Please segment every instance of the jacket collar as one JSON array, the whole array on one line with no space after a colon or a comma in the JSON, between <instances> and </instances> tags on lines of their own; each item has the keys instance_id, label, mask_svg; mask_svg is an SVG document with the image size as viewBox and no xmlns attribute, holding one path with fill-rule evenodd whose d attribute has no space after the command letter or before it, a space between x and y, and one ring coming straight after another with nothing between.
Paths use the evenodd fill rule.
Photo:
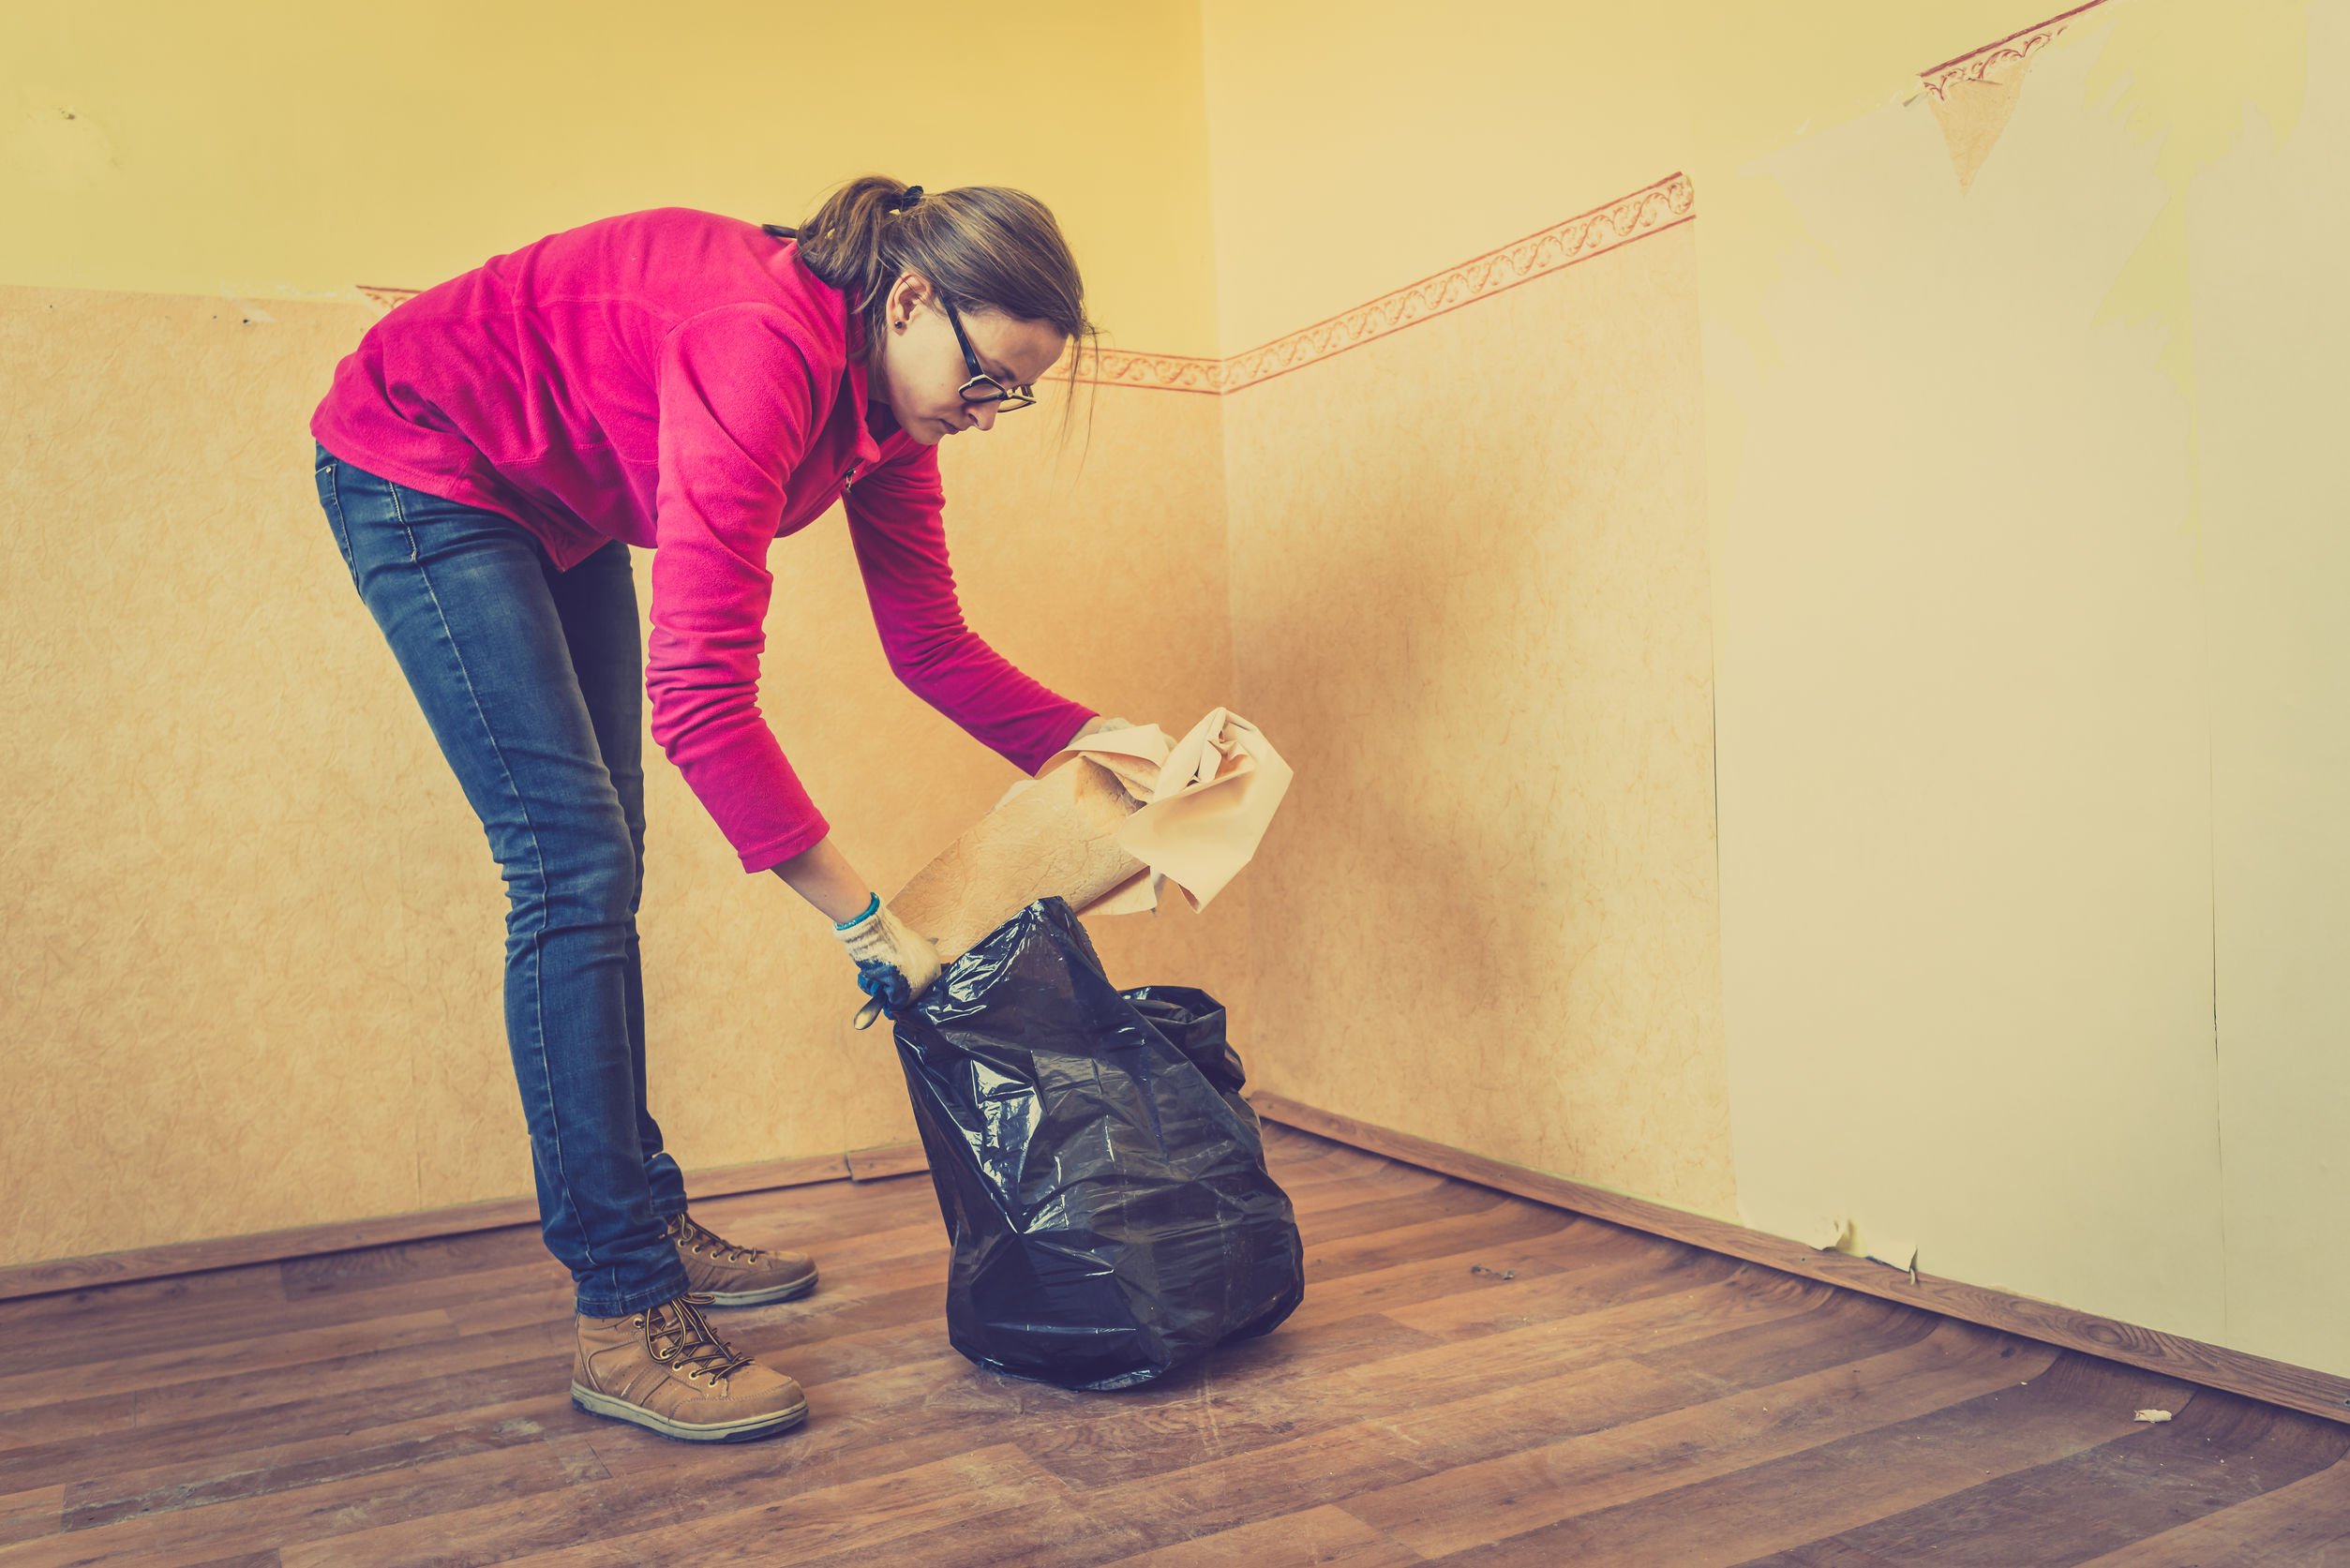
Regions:
<instances>
[{"instance_id":1,"label":"jacket collar","mask_svg":"<svg viewBox=\"0 0 2350 1568\"><path fill-rule=\"evenodd\" d=\"M852 359L847 363L845 380L845 393L854 415L852 422L855 441L855 456L861 466L877 463L881 456L881 445L870 432L867 416L867 395L869 382L867 367L861 361Z\"/></svg>"},{"instance_id":2,"label":"jacket collar","mask_svg":"<svg viewBox=\"0 0 2350 1568\"><path fill-rule=\"evenodd\" d=\"M826 302L819 317L831 336L827 347L840 353L844 368L840 395L851 411L849 423L854 437L853 456L859 470L881 461L884 443L874 437L867 424L868 374L866 366L848 352L851 302L846 291L835 289L812 274L799 259L797 242L786 235L774 235L781 243L781 266L788 282L797 285L804 299L812 296ZM769 233L775 234L774 226L764 226Z\"/></svg>"}]
</instances>

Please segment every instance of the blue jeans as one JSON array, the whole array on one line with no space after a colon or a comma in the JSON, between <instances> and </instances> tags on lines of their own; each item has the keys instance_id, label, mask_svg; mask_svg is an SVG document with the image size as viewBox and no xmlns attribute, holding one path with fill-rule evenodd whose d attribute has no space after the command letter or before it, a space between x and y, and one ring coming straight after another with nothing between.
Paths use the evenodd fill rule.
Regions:
<instances>
[{"instance_id":1,"label":"blue jeans","mask_svg":"<svg viewBox=\"0 0 2350 1568\"><path fill-rule=\"evenodd\" d=\"M577 1312L609 1317L636 1311L686 1292L689 1282L663 1222L687 1206L681 1172L647 1109L643 993L636 917L641 896L644 832L641 750L642 650L628 545L617 540L568 571L558 571L538 541L511 518L422 493L356 468L316 447L316 490L350 578L388 643L501 867L507 892L503 1021L531 1144L543 1239L573 1274Z\"/></svg>"}]
</instances>

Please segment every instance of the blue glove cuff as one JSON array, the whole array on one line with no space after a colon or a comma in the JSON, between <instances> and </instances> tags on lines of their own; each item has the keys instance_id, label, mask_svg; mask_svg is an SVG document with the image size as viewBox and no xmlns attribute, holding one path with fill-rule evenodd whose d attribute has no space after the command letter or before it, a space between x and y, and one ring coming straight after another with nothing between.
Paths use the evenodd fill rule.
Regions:
<instances>
[{"instance_id":1,"label":"blue glove cuff","mask_svg":"<svg viewBox=\"0 0 2350 1568\"><path fill-rule=\"evenodd\" d=\"M873 895L872 900L863 911L851 918L835 924L836 931L846 930L871 918L878 908L881 901L876 890Z\"/></svg>"},{"instance_id":2,"label":"blue glove cuff","mask_svg":"<svg viewBox=\"0 0 2350 1568\"><path fill-rule=\"evenodd\" d=\"M884 1004L884 1010L895 1020L912 1001L910 984L901 971L880 960L870 959L859 963L858 987L869 997L879 1000Z\"/></svg>"}]
</instances>

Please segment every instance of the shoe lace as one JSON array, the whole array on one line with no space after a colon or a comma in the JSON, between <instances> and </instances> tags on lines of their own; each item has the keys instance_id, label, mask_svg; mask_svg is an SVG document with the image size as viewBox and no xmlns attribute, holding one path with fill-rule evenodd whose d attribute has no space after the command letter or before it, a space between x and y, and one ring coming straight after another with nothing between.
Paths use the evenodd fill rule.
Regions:
<instances>
[{"instance_id":1,"label":"shoe lace","mask_svg":"<svg viewBox=\"0 0 2350 1568\"><path fill-rule=\"evenodd\" d=\"M688 1214L681 1212L672 1221L672 1233L685 1244L689 1251L699 1255L707 1245L711 1256L725 1262L741 1263L755 1262L759 1255L757 1249L735 1247L692 1219Z\"/></svg>"},{"instance_id":2,"label":"shoe lace","mask_svg":"<svg viewBox=\"0 0 2350 1568\"><path fill-rule=\"evenodd\" d=\"M750 1363L751 1357L732 1351L711 1328L699 1309L712 1299L707 1294L687 1292L648 1309L644 1325L648 1348L655 1359L686 1371L699 1370L712 1380L724 1378Z\"/></svg>"}]
</instances>

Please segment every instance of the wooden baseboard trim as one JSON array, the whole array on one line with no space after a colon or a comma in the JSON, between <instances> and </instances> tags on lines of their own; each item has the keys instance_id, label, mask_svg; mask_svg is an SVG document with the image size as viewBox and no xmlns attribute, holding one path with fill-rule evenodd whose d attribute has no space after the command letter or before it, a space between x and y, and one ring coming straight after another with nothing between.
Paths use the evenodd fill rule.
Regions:
<instances>
[{"instance_id":1,"label":"wooden baseboard trim","mask_svg":"<svg viewBox=\"0 0 2350 1568\"><path fill-rule=\"evenodd\" d=\"M1865 1260L1519 1167L1264 1092L1245 1097L1265 1119L1445 1175L1785 1272L2349 1425L2350 1380L2031 1298L1920 1272L1914 1276ZM0 1301L536 1222L536 1199L528 1197L0 1268ZM687 1180L696 1197L714 1197L840 1180L865 1181L927 1171L923 1147L916 1142L694 1172Z\"/></svg>"},{"instance_id":2,"label":"wooden baseboard trim","mask_svg":"<svg viewBox=\"0 0 2350 1568\"><path fill-rule=\"evenodd\" d=\"M1264 1118L1437 1172L1785 1272L2338 1422L2350 1422L2350 1380L2030 1298L1931 1275L1906 1273L1863 1259L1519 1167L1269 1094L1251 1092L1246 1097Z\"/></svg>"},{"instance_id":3,"label":"wooden baseboard trim","mask_svg":"<svg viewBox=\"0 0 2350 1568\"><path fill-rule=\"evenodd\" d=\"M861 1182L917 1172L927 1173L929 1169L924 1146L919 1142L852 1151L846 1157L849 1180Z\"/></svg>"},{"instance_id":4,"label":"wooden baseboard trim","mask_svg":"<svg viewBox=\"0 0 2350 1568\"><path fill-rule=\"evenodd\" d=\"M539 1221L535 1196L491 1200L443 1208L0 1267L0 1301L476 1232ZM695 1198L709 1198L841 1180L865 1181L928 1169L921 1143L912 1142L820 1156L803 1157L688 1172L687 1184Z\"/></svg>"}]
</instances>

